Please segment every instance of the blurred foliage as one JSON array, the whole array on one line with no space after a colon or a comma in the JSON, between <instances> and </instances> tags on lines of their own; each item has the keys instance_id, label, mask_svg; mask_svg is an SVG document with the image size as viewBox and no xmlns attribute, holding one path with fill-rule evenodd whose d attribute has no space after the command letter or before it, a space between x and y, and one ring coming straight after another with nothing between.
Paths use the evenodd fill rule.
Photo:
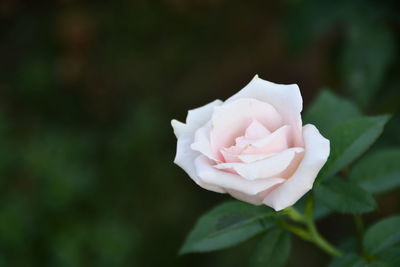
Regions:
<instances>
[{"instance_id":1,"label":"blurred foliage","mask_svg":"<svg viewBox=\"0 0 400 267\"><path fill-rule=\"evenodd\" d=\"M1 0L0 7L0 266L205 266L245 266L252 247L252 242L218 254L175 256L185 235L198 216L227 196L210 193L195 186L183 171L173 165L175 141L168 121L173 118L183 119L187 110L204 104L216 98L224 99L238 90L257 73L263 78L280 83L299 83L307 106L322 86L329 86L356 101L367 114L395 113L377 147L400 146L400 117L398 113L400 102L399 27L400 19L396 1L315 1L227 1L223 0L193 1L168 0L156 1L39 1ZM327 262L327 258L308 245L296 246L296 239L289 260L289 266L317 266ZM379 200L380 216L399 211L399 198L395 195ZM322 221L322 227L333 228L338 243L342 232L348 231L338 217L334 225ZM305 257L309 252L316 256L311 260Z\"/></svg>"}]
</instances>

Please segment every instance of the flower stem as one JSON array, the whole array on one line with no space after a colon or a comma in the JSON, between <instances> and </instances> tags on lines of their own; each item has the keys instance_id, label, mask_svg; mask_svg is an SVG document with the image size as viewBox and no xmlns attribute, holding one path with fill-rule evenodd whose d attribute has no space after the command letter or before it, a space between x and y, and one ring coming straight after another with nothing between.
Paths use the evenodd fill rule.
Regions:
<instances>
[{"instance_id":1,"label":"flower stem","mask_svg":"<svg viewBox=\"0 0 400 267\"><path fill-rule=\"evenodd\" d=\"M356 214L352 216L354 217L353 218L357 234L357 243L360 254L369 262L373 261L374 259L374 257L370 255L364 250L363 245L364 225L363 218L361 214Z\"/></svg>"},{"instance_id":2,"label":"flower stem","mask_svg":"<svg viewBox=\"0 0 400 267\"><path fill-rule=\"evenodd\" d=\"M285 210L290 219L296 222L301 223L305 225L307 230L303 230L302 228L298 227L286 223L282 225L293 233L305 240L313 243L330 255L334 257L339 257L343 254L332 245L324 238L320 234L317 229L313 219L312 212L312 208L309 208L306 216L297 211L294 207L290 207ZM310 203L308 207L313 207Z\"/></svg>"},{"instance_id":3,"label":"flower stem","mask_svg":"<svg viewBox=\"0 0 400 267\"><path fill-rule=\"evenodd\" d=\"M307 226L313 239L313 243L320 247L323 250L329 254L334 257L339 257L343 254L325 239L322 237L318 231L312 218L310 218L312 219L307 221Z\"/></svg>"},{"instance_id":4,"label":"flower stem","mask_svg":"<svg viewBox=\"0 0 400 267\"><path fill-rule=\"evenodd\" d=\"M291 224L287 223L283 221L279 223L282 225L280 226L282 226L294 234L307 241L312 242L313 242L313 239L310 234L307 230L297 226L295 226Z\"/></svg>"},{"instance_id":5,"label":"flower stem","mask_svg":"<svg viewBox=\"0 0 400 267\"><path fill-rule=\"evenodd\" d=\"M364 227L363 220L361 216L362 215L356 214L352 216L354 217L353 218L357 234L357 239L358 247L360 251L361 254L364 254L362 243L363 235L364 231Z\"/></svg>"}]
</instances>

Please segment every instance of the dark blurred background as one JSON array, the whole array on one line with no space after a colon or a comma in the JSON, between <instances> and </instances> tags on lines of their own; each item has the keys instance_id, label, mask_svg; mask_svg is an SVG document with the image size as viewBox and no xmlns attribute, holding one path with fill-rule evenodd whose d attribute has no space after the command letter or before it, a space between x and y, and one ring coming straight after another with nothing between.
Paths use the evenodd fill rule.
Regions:
<instances>
[{"instance_id":1,"label":"dark blurred background","mask_svg":"<svg viewBox=\"0 0 400 267\"><path fill-rule=\"evenodd\" d=\"M400 104L399 28L400 24L399 8L394 1L300 1L173 0L151 1L82 1L74 0L40 1L0 0L0 266L245 266L255 241L224 251L178 257L177 250L197 218L211 207L230 197L205 191L195 185L183 171L172 163L176 145L170 122L172 117L184 121L188 109L203 105L217 98L224 99L241 89L256 74L265 79L279 83L299 83L306 107L324 85L353 100L367 114L396 113ZM320 266L330 260L312 245L296 240L288 266ZM343 234L353 231L348 218L335 215L321 222L322 231L337 244ZM377 146L400 145L400 118L395 115ZM400 211L399 201L396 192L379 200L378 217Z\"/></svg>"}]
</instances>

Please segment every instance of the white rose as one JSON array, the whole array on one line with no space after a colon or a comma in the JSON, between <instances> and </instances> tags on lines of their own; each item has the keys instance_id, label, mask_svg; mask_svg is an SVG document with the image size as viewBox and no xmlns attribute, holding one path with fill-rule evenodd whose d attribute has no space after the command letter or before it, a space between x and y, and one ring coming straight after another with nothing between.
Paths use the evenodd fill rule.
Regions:
<instances>
[{"instance_id":1,"label":"white rose","mask_svg":"<svg viewBox=\"0 0 400 267\"><path fill-rule=\"evenodd\" d=\"M285 85L277 84L263 80L255 76L247 86L224 102L217 100L199 108L189 111L185 124L175 120L171 121L177 140L177 150L174 162L178 165L200 186L208 190L223 193L227 193L237 199L257 205L264 204L273 208L278 211L292 205L311 189L319 171L325 163L330 153L329 141L320 134L316 127L310 124L302 126L301 114L302 108L302 99L298 85Z\"/></svg>"}]
</instances>

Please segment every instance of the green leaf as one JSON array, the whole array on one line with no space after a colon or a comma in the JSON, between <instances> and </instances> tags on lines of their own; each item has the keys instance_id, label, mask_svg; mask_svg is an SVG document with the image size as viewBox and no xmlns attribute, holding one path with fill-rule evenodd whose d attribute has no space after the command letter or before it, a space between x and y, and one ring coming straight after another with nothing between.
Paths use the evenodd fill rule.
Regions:
<instances>
[{"instance_id":1,"label":"green leaf","mask_svg":"<svg viewBox=\"0 0 400 267\"><path fill-rule=\"evenodd\" d=\"M332 93L331 91L324 89L319 94L308 109L303 117L305 124L310 123L315 124L320 131L324 134L326 130L337 124L349 119L354 118L360 117L361 114L357 107L350 101L339 97Z\"/></svg>"},{"instance_id":2,"label":"green leaf","mask_svg":"<svg viewBox=\"0 0 400 267\"><path fill-rule=\"evenodd\" d=\"M342 256L343 257L336 258L333 260L331 262L328 266L329 267L363 267L367 266L366 263L362 257L356 254L350 253Z\"/></svg>"},{"instance_id":3,"label":"green leaf","mask_svg":"<svg viewBox=\"0 0 400 267\"><path fill-rule=\"evenodd\" d=\"M380 221L369 228L365 234L363 242L364 248L368 253L375 254L383 251L388 248L397 244L400 242L400 216L395 216L387 218Z\"/></svg>"},{"instance_id":4,"label":"green leaf","mask_svg":"<svg viewBox=\"0 0 400 267\"><path fill-rule=\"evenodd\" d=\"M208 212L200 218L186 239L179 253L182 254L193 252L204 252L216 250L233 246L250 238L264 231L274 225L275 221L272 217L278 213L265 206L256 206L238 201L230 201L219 205Z\"/></svg>"},{"instance_id":5,"label":"green leaf","mask_svg":"<svg viewBox=\"0 0 400 267\"><path fill-rule=\"evenodd\" d=\"M353 183L341 180L339 178L335 178L323 183L322 183L317 187L315 189L315 196L317 200L323 203L329 207L341 213L345 213L358 214L367 212L371 211L376 207L376 203L372 196L367 192L355 184Z\"/></svg>"},{"instance_id":6,"label":"green leaf","mask_svg":"<svg viewBox=\"0 0 400 267\"><path fill-rule=\"evenodd\" d=\"M282 229L278 228L273 228L267 231L261 238L258 243L252 256L250 262L250 267L257 267L272 266L276 267L283 266L289 256L291 248L291 243L290 234Z\"/></svg>"},{"instance_id":7,"label":"green leaf","mask_svg":"<svg viewBox=\"0 0 400 267\"><path fill-rule=\"evenodd\" d=\"M395 267L400 266L400 246L394 246L396 247L391 247L384 250L377 255L378 259L386 263L390 266L391 266Z\"/></svg>"},{"instance_id":8,"label":"green leaf","mask_svg":"<svg viewBox=\"0 0 400 267\"><path fill-rule=\"evenodd\" d=\"M339 250L346 252L346 254L339 258L333 259L330 266L351 266L374 267L388 267L391 266L387 264L387 261L383 261L382 258L374 259L374 262L368 262L363 258L359 254L359 248L357 238L353 237L349 237L339 245Z\"/></svg>"},{"instance_id":9,"label":"green leaf","mask_svg":"<svg viewBox=\"0 0 400 267\"><path fill-rule=\"evenodd\" d=\"M340 170L345 167L369 148L382 132L385 124L389 120L389 115L375 116L362 116L357 107L349 101L336 96L327 90L323 90L315 100L305 114L304 119L305 123L311 123L316 125L323 135L331 141L331 153L328 161L320 173L320 177L328 177L332 176Z\"/></svg>"},{"instance_id":10,"label":"green leaf","mask_svg":"<svg viewBox=\"0 0 400 267\"><path fill-rule=\"evenodd\" d=\"M358 157L370 147L380 135L382 133L384 126L390 117L387 115L380 115L382 116L361 117L348 120L335 126L327 131L326 136L331 142L331 152L328 160L320 175L324 178L332 176L345 167Z\"/></svg>"},{"instance_id":11,"label":"green leaf","mask_svg":"<svg viewBox=\"0 0 400 267\"><path fill-rule=\"evenodd\" d=\"M390 190L400 185L400 148L389 148L372 153L361 160L352 168L350 175L350 179L362 187L369 192L374 193L378 193Z\"/></svg>"}]
</instances>

